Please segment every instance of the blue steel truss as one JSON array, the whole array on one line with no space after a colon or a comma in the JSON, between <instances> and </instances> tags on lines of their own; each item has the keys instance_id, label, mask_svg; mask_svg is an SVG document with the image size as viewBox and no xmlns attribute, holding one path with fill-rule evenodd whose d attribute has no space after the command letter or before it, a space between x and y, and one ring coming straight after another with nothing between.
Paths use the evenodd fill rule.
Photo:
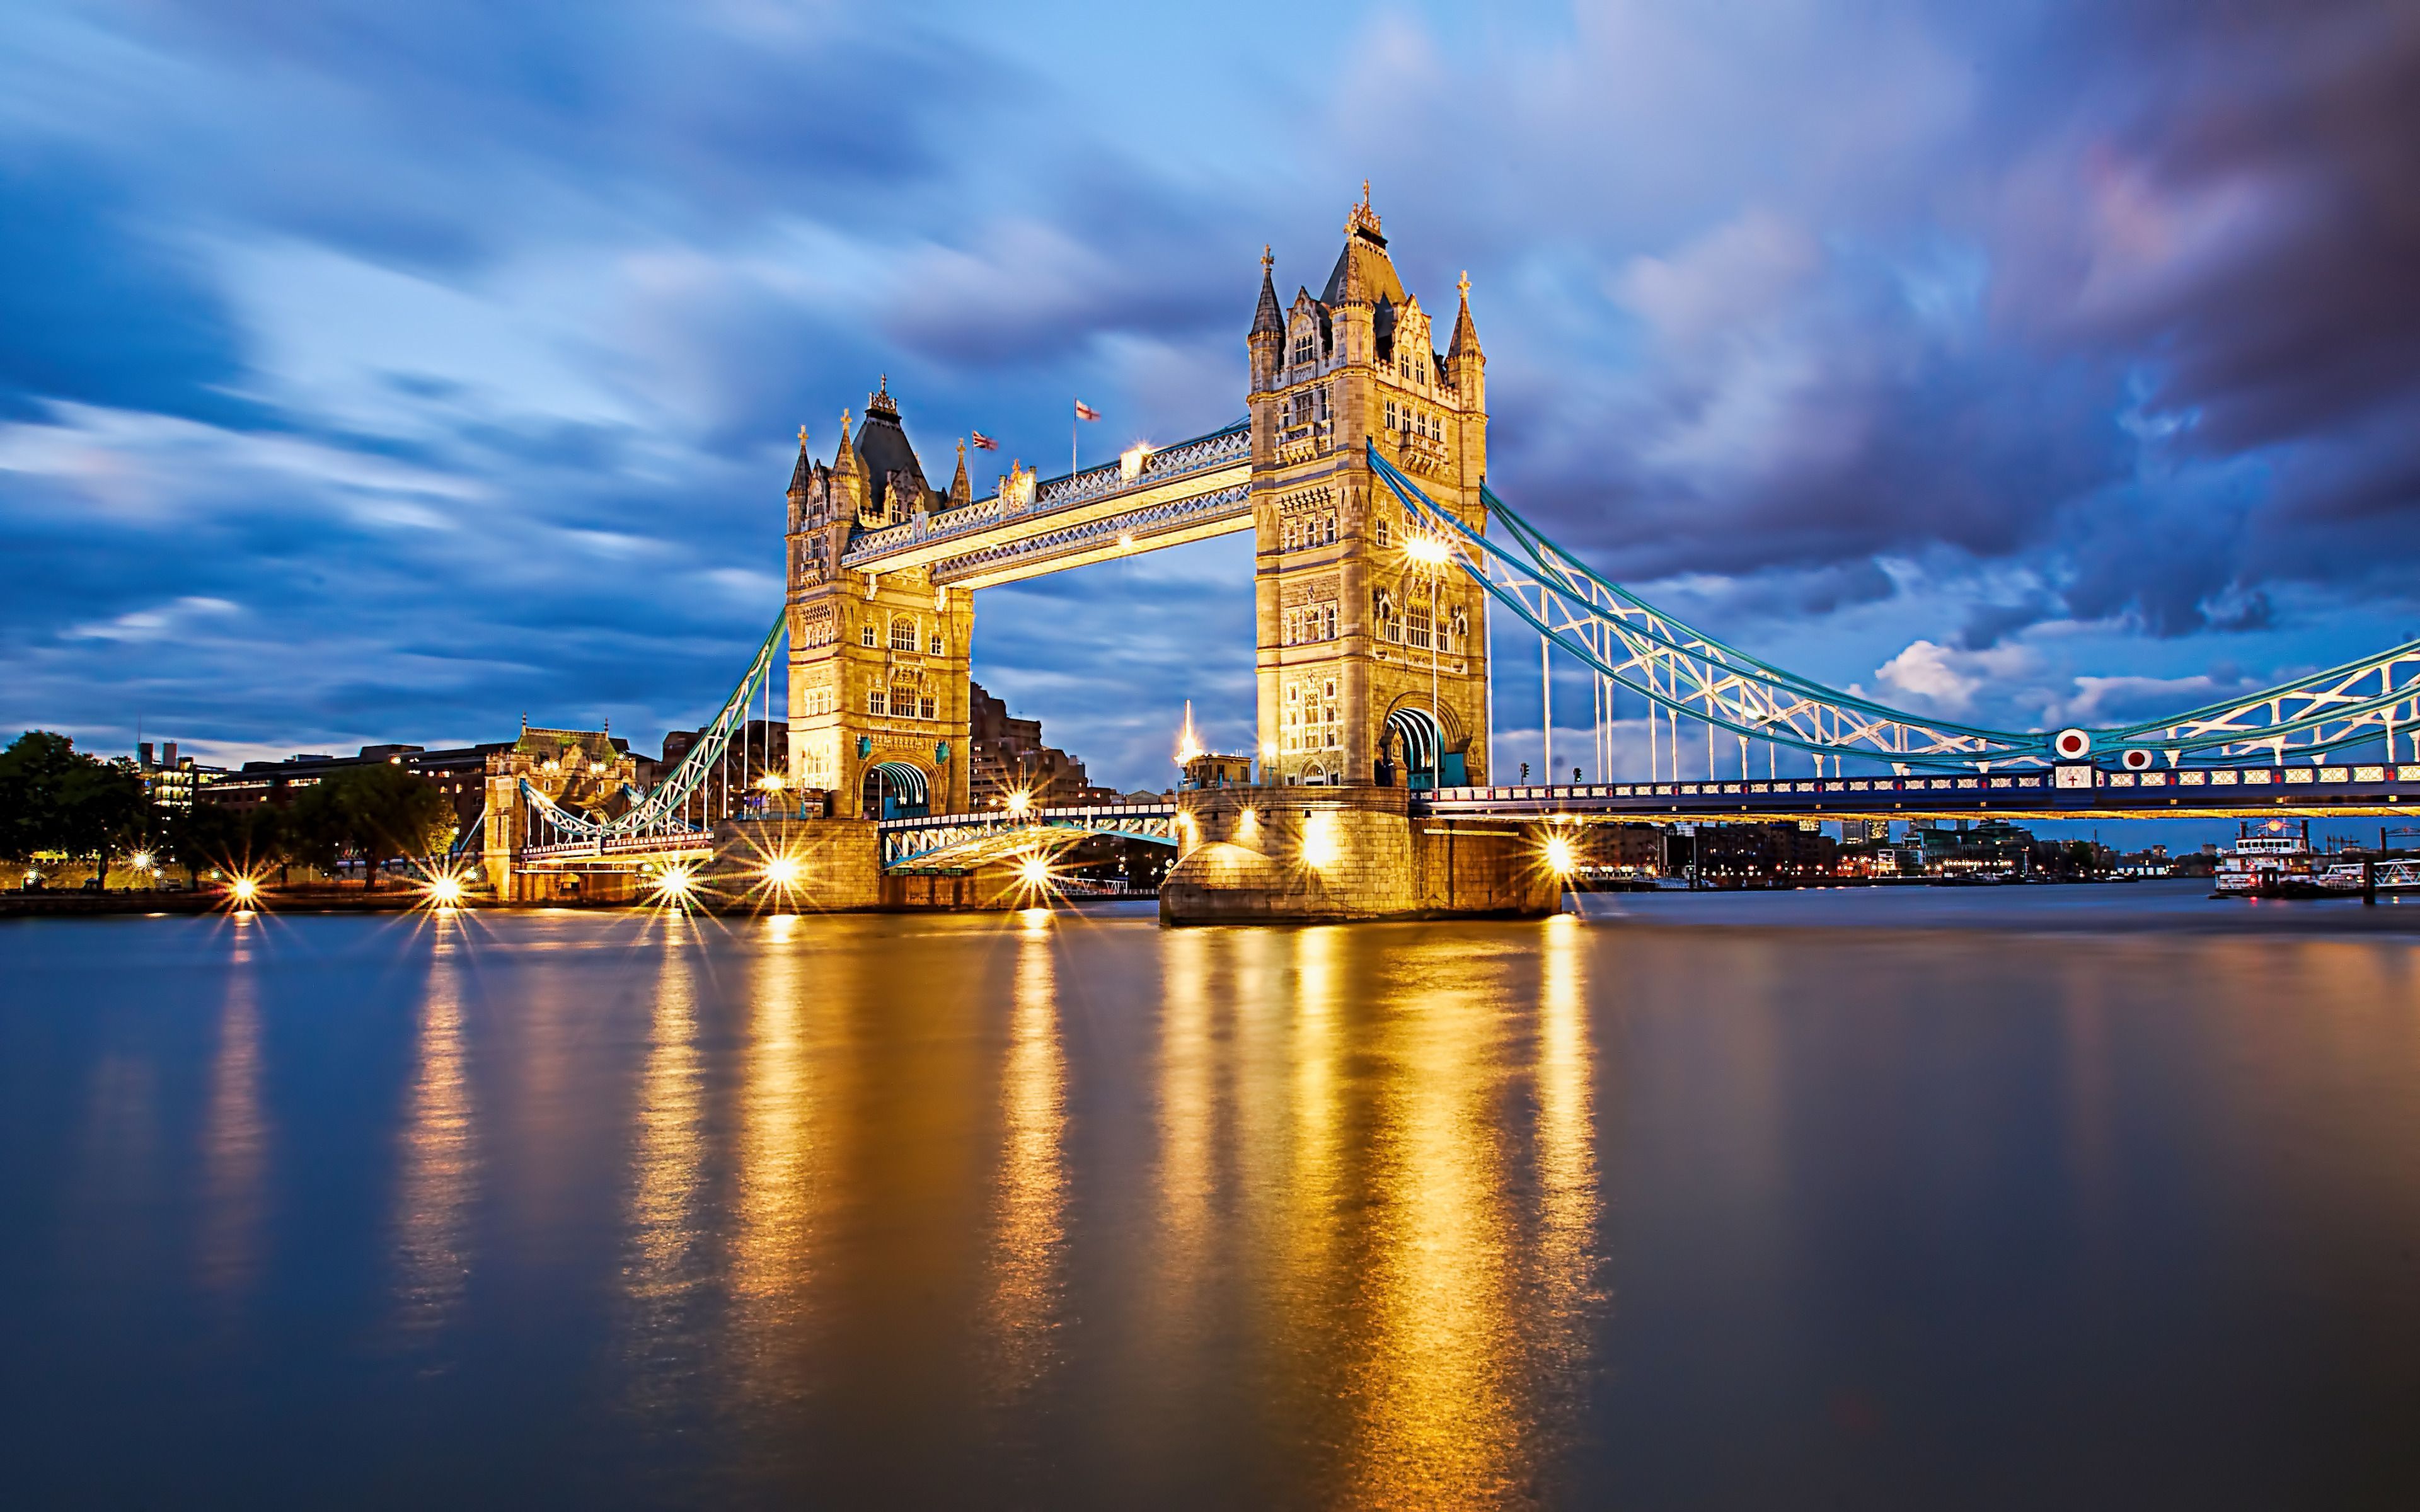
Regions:
<instances>
[{"instance_id":1,"label":"blue steel truss","mask_svg":"<svg viewBox=\"0 0 2420 1512\"><path fill-rule=\"evenodd\" d=\"M1500 542L1445 509L1380 455L1373 440L1367 449L1372 467L1443 556L1540 635L1601 675L1671 713L1742 741L1761 741L1824 756L1881 759L1899 771L2050 764L2057 758L2048 733L2002 731L1929 718L1815 682L1731 647L1683 623L1592 571L1481 486L1488 518L1503 527ZM2420 758L2420 640L2264 689L2139 724L2077 732L2084 740L2066 756L2130 749L2172 767L2265 758L2281 766L2291 756L2322 763L2330 753L2379 742L2393 761L2397 740L2409 734Z\"/></svg>"},{"instance_id":2,"label":"blue steel truss","mask_svg":"<svg viewBox=\"0 0 2420 1512\"><path fill-rule=\"evenodd\" d=\"M745 728L752 701L764 686L786 636L786 606L760 644L745 674L682 761L651 791L617 818L602 819L580 814L554 802L523 779L520 790L539 819L561 837L592 841L619 841L652 836L676 837L700 831L682 816L689 800L706 783L729 748L735 734Z\"/></svg>"}]
</instances>

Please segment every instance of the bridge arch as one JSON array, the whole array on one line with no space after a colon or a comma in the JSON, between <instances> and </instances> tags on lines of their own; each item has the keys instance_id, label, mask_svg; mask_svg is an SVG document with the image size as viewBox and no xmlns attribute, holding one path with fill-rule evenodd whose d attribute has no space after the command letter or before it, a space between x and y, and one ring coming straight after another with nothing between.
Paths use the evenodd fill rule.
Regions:
<instances>
[{"instance_id":1,"label":"bridge arch","mask_svg":"<svg viewBox=\"0 0 2420 1512\"><path fill-rule=\"evenodd\" d=\"M930 787L927 774L910 763L886 760L867 767L861 786L862 810L867 818L891 819L921 816L930 812Z\"/></svg>"}]
</instances>

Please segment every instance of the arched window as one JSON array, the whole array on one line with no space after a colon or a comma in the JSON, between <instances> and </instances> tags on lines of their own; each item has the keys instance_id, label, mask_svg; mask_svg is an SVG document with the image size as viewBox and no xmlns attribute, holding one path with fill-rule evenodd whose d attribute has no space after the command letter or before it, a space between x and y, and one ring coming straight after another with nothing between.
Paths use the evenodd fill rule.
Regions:
<instances>
[{"instance_id":1,"label":"arched window","mask_svg":"<svg viewBox=\"0 0 2420 1512\"><path fill-rule=\"evenodd\" d=\"M1457 605L1452 611L1450 625L1451 643L1450 649L1458 653L1466 650L1468 641L1468 628L1466 609Z\"/></svg>"},{"instance_id":2,"label":"arched window","mask_svg":"<svg viewBox=\"0 0 2420 1512\"><path fill-rule=\"evenodd\" d=\"M918 628L913 619L904 616L896 616L891 622L889 643L892 651L915 652L919 647Z\"/></svg>"},{"instance_id":3,"label":"arched window","mask_svg":"<svg viewBox=\"0 0 2420 1512\"><path fill-rule=\"evenodd\" d=\"M945 641L943 636L937 631L929 637L928 651L931 656L939 656L945 654Z\"/></svg>"},{"instance_id":4,"label":"arched window","mask_svg":"<svg viewBox=\"0 0 2420 1512\"><path fill-rule=\"evenodd\" d=\"M1403 624L1397 615L1396 608L1390 595L1382 592L1377 597L1375 608L1376 617L1380 625L1382 639L1400 644L1404 639Z\"/></svg>"}]
</instances>

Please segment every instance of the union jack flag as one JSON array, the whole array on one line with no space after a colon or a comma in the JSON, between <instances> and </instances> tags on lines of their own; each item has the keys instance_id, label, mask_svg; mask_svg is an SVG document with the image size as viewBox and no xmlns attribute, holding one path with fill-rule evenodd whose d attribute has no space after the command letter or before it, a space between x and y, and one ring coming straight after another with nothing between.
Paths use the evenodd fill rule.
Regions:
<instances>
[{"instance_id":1,"label":"union jack flag","mask_svg":"<svg viewBox=\"0 0 2420 1512\"><path fill-rule=\"evenodd\" d=\"M1101 418L1099 412L1078 398L1075 402L1075 414L1078 419L1085 421L1097 421Z\"/></svg>"},{"instance_id":2,"label":"union jack flag","mask_svg":"<svg viewBox=\"0 0 2420 1512\"><path fill-rule=\"evenodd\" d=\"M978 450L996 451L999 445L998 440L975 429L970 434L970 444Z\"/></svg>"}]
</instances>

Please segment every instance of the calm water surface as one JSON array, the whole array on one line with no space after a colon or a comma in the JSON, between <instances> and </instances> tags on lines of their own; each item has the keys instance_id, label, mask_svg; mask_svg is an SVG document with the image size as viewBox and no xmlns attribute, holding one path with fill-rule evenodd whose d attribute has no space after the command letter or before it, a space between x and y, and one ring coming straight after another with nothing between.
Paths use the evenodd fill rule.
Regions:
<instances>
[{"instance_id":1,"label":"calm water surface","mask_svg":"<svg viewBox=\"0 0 2420 1512\"><path fill-rule=\"evenodd\" d=\"M0 925L0 1489L8 1504L765 1505L2414 1506L2420 1496L2420 908L2255 908L2153 888L1589 899L1589 916L1544 922L1163 932L1146 914L651 922L622 915L22 921Z\"/></svg>"}]
</instances>

